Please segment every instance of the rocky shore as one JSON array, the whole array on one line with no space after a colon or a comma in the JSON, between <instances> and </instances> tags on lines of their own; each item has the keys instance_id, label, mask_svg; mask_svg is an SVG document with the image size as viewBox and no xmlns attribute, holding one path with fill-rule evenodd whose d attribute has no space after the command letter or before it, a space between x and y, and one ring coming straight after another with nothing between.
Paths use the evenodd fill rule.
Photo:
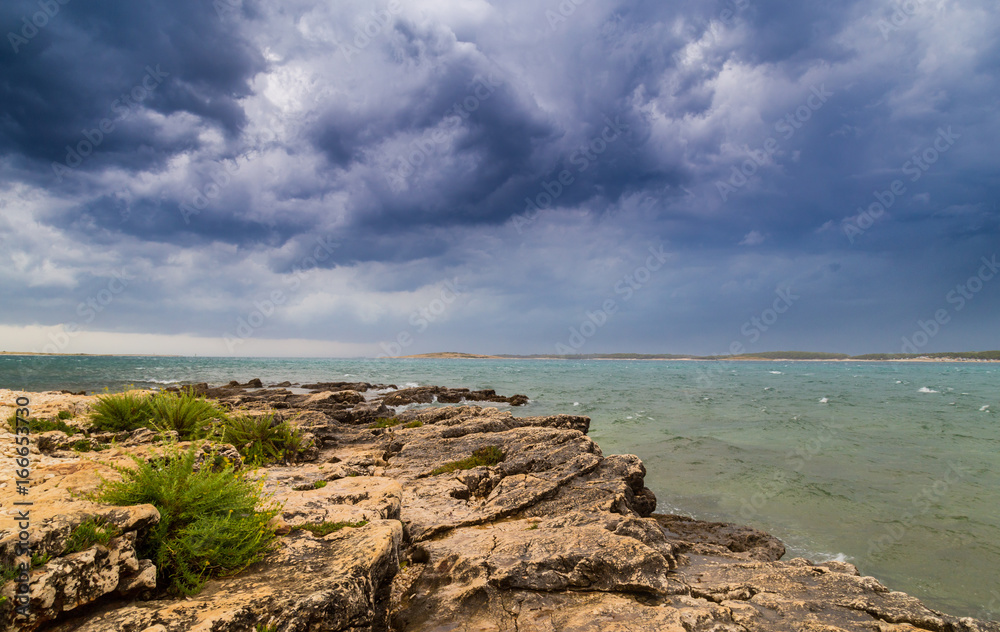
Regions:
<instances>
[{"instance_id":1,"label":"rocky shore","mask_svg":"<svg viewBox=\"0 0 1000 632\"><path fill-rule=\"evenodd\" d=\"M516 406L527 402L526 396L436 387L404 388L363 383L265 384L255 380L218 387L199 385L195 389L231 409L275 416L302 429L304 440L297 461L259 469L255 474L283 509L273 522L280 544L266 559L233 576L210 580L199 594L178 600L156 592L156 568L137 554L136 543L161 517L151 504L116 508L84 498L133 455L145 455L162 438L147 429L81 439L55 429L33 437L30 544L42 562L30 574L30 615L14 617L15 580L0 588L0 622L8 630L68 632L291 631L513 631L835 632L842 630L877 632L1000 632L1000 623L953 617L932 610L842 562L780 561L785 551L779 540L750 528L655 513L656 498L644 485L645 467L635 455L605 455L587 435L590 419L581 416L515 417L509 411L474 403L487 402ZM0 487L5 516L0 525L0 559L9 565L20 537L11 509L18 498L12 475L16 437L0 423L0 453L8 473ZM69 410L69 424L85 428L91 397L61 393L32 393L32 418L46 418ZM75 527L97 516L116 526L118 535L105 544L65 554L67 541ZM312 523L357 524L323 536L295 527ZM214 445L202 449L240 462L234 446ZM3 420L10 416L17 393L0 391ZM455 405L398 411L401 405L436 402ZM487 454L488 465L459 466Z\"/></svg>"}]
</instances>

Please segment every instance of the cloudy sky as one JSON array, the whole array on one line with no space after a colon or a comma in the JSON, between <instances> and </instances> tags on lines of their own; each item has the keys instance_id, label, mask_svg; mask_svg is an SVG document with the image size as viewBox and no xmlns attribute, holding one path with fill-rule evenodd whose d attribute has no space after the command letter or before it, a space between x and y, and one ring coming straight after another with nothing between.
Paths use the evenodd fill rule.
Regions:
<instances>
[{"instance_id":1,"label":"cloudy sky","mask_svg":"<svg viewBox=\"0 0 1000 632\"><path fill-rule=\"evenodd\" d=\"M4 0L0 13L0 349L27 351L346 356L455 351L508 353L599 352L694 353L804 349L856 353L1000 348L996 315L1000 309L1000 215L999 18L992 0L819 1L451 0L213 0L148 1Z\"/></svg>"}]
</instances>

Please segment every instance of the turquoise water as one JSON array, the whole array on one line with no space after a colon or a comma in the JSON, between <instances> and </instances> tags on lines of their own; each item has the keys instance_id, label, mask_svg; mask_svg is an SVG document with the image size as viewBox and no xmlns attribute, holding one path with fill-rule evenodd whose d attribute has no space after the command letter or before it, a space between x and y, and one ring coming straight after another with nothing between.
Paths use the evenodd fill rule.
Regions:
<instances>
[{"instance_id":1,"label":"turquoise water","mask_svg":"<svg viewBox=\"0 0 1000 632\"><path fill-rule=\"evenodd\" d=\"M31 390L119 388L127 383L149 388L180 382L221 383L258 377L265 382L360 381L494 388L501 394L526 393L533 401L515 415L574 413L592 417L591 435L606 453L637 453L647 465L647 484L659 498L659 510L754 525L781 537L792 556L850 561L893 588L918 596L930 606L957 615L1000 619L1000 365L981 363L845 363L472 360L338 360L128 357L0 357L0 387Z\"/></svg>"}]
</instances>

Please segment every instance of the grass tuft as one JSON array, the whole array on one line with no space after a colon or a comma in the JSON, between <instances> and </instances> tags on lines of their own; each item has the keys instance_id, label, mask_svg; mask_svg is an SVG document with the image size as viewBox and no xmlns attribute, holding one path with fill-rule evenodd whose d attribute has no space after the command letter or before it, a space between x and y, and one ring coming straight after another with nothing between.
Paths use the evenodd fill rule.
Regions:
<instances>
[{"instance_id":1,"label":"grass tuft","mask_svg":"<svg viewBox=\"0 0 1000 632\"><path fill-rule=\"evenodd\" d=\"M471 456L461 460L450 462L432 470L431 475L435 475L469 469L480 466L493 466L503 461L506 455L495 445L476 449Z\"/></svg>"},{"instance_id":2,"label":"grass tuft","mask_svg":"<svg viewBox=\"0 0 1000 632\"><path fill-rule=\"evenodd\" d=\"M50 554L41 555L39 554L33 554L31 557L31 563L32 567L38 567L42 566L52 559Z\"/></svg>"},{"instance_id":3,"label":"grass tuft","mask_svg":"<svg viewBox=\"0 0 1000 632\"><path fill-rule=\"evenodd\" d=\"M225 420L225 413L213 403L203 397L195 395L190 389L179 393L160 392L150 398L151 423L158 431L176 431L180 440L204 439L209 433L213 422L217 420Z\"/></svg>"},{"instance_id":4,"label":"grass tuft","mask_svg":"<svg viewBox=\"0 0 1000 632\"><path fill-rule=\"evenodd\" d=\"M102 432L114 432L129 431L142 427L149 427L152 416L152 410L150 406L150 397L135 391L126 391L121 393L99 396L92 408L91 424L94 430Z\"/></svg>"},{"instance_id":5,"label":"grass tuft","mask_svg":"<svg viewBox=\"0 0 1000 632\"><path fill-rule=\"evenodd\" d=\"M374 423L369 426L370 429L383 428L389 428L394 427L402 423L398 418L394 417L392 418L385 418L381 419Z\"/></svg>"},{"instance_id":6,"label":"grass tuft","mask_svg":"<svg viewBox=\"0 0 1000 632\"><path fill-rule=\"evenodd\" d=\"M93 499L115 505L153 504L159 511L162 519L151 530L141 547L143 556L152 559L157 568L158 584L172 593L190 595L199 592L207 578L233 574L262 559L273 546L275 535L268 523L281 509L277 506L264 507L262 481L247 478L247 471L235 471L229 464L216 472L207 467L195 472L193 466L201 446L194 444L183 452L175 448L164 458L146 460L133 456L136 467L114 467L123 479L119 481L103 481Z\"/></svg>"},{"instance_id":7,"label":"grass tuft","mask_svg":"<svg viewBox=\"0 0 1000 632\"><path fill-rule=\"evenodd\" d=\"M323 480L319 480L314 482L313 486L317 489L323 488L327 485L327 481Z\"/></svg>"},{"instance_id":8,"label":"grass tuft","mask_svg":"<svg viewBox=\"0 0 1000 632\"><path fill-rule=\"evenodd\" d=\"M102 451L110 447L109 444L97 443L96 444L89 439L79 439L68 444L69 449L76 452L81 452Z\"/></svg>"},{"instance_id":9,"label":"grass tuft","mask_svg":"<svg viewBox=\"0 0 1000 632\"><path fill-rule=\"evenodd\" d=\"M423 426L423 422L418 420L407 423L402 427L407 428L416 428L421 427Z\"/></svg>"},{"instance_id":10,"label":"grass tuft","mask_svg":"<svg viewBox=\"0 0 1000 632\"><path fill-rule=\"evenodd\" d=\"M61 431L68 435L72 435L80 431L78 428L66 424L61 417L57 419L30 419L30 428L32 433L41 433L56 430ZM13 416L6 421L13 432L16 427L16 416Z\"/></svg>"},{"instance_id":11,"label":"grass tuft","mask_svg":"<svg viewBox=\"0 0 1000 632\"><path fill-rule=\"evenodd\" d=\"M75 528L67 541L63 554L66 555L88 549L95 544L106 545L120 533L118 527L99 517L89 519Z\"/></svg>"},{"instance_id":12,"label":"grass tuft","mask_svg":"<svg viewBox=\"0 0 1000 632\"><path fill-rule=\"evenodd\" d=\"M19 576L20 572L18 565L15 563L9 563L5 562L0 564L0 585L3 585Z\"/></svg>"},{"instance_id":13,"label":"grass tuft","mask_svg":"<svg viewBox=\"0 0 1000 632\"><path fill-rule=\"evenodd\" d=\"M67 410L60 410L57 414L57 419L62 420L69 419L73 417L73 413Z\"/></svg>"},{"instance_id":14,"label":"grass tuft","mask_svg":"<svg viewBox=\"0 0 1000 632\"><path fill-rule=\"evenodd\" d=\"M277 424L272 415L260 416L242 415L226 419L222 425L222 442L235 446L247 463L254 466L260 466L270 463L291 460L302 446L302 432L283 421Z\"/></svg>"}]
</instances>

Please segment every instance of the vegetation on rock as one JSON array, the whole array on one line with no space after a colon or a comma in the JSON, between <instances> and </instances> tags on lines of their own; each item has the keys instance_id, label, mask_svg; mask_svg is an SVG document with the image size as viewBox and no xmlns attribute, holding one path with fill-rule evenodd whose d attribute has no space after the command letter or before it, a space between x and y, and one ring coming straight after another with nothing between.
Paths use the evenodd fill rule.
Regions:
<instances>
[{"instance_id":1,"label":"vegetation on rock","mask_svg":"<svg viewBox=\"0 0 1000 632\"><path fill-rule=\"evenodd\" d=\"M176 431L181 440L202 439L210 433L213 421L226 419L225 413L213 403L189 390L177 393L159 392L148 399L151 413L151 425L159 431Z\"/></svg>"},{"instance_id":2,"label":"vegetation on rock","mask_svg":"<svg viewBox=\"0 0 1000 632\"><path fill-rule=\"evenodd\" d=\"M233 445L248 464L256 466L291 459L298 451L302 444L302 435L300 431L284 421L276 423L273 415L258 416L242 415L224 419L221 428L221 442Z\"/></svg>"},{"instance_id":3,"label":"vegetation on rock","mask_svg":"<svg viewBox=\"0 0 1000 632\"><path fill-rule=\"evenodd\" d=\"M117 527L98 517L89 519L76 527L67 542L62 555L66 555L87 549L96 544L106 545L120 533Z\"/></svg>"},{"instance_id":4,"label":"vegetation on rock","mask_svg":"<svg viewBox=\"0 0 1000 632\"><path fill-rule=\"evenodd\" d=\"M460 470L465 470L480 466L492 466L504 461L505 455L501 449L495 446L488 446L474 450L471 456L461 460L450 462L432 470L431 475L435 475L452 472Z\"/></svg>"},{"instance_id":5,"label":"vegetation on rock","mask_svg":"<svg viewBox=\"0 0 1000 632\"><path fill-rule=\"evenodd\" d=\"M187 450L172 449L167 457L147 460L133 456L136 468L115 466L123 480L103 481L94 499L116 505L152 504L160 512L160 521L150 531L141 545L143 556L152 559L157 569L159 586L173 593L188 595L197 593L208 578L232 574L263 558L272 547L275 535L268 523L281 509L276 506L265 507L261 482L248 478L245 471L236 471L228 464L218 470L203 468L196 472L193 467L200 447L193 445Z\"/></svg>"},{"instance_id":6,"label":"vegetation on rock","mask_svg":"<svg viewBox=\"0 0 1000 632\"><path fill-rule=\"evenodd\" d=\"M128 431L143 427L148 427L152 417L152 412L148 396L134 391L126 391L121 393L98 396L97 400L92 407L91 423L94 430L114 432Z\"/></svg>"}]
</instances>

